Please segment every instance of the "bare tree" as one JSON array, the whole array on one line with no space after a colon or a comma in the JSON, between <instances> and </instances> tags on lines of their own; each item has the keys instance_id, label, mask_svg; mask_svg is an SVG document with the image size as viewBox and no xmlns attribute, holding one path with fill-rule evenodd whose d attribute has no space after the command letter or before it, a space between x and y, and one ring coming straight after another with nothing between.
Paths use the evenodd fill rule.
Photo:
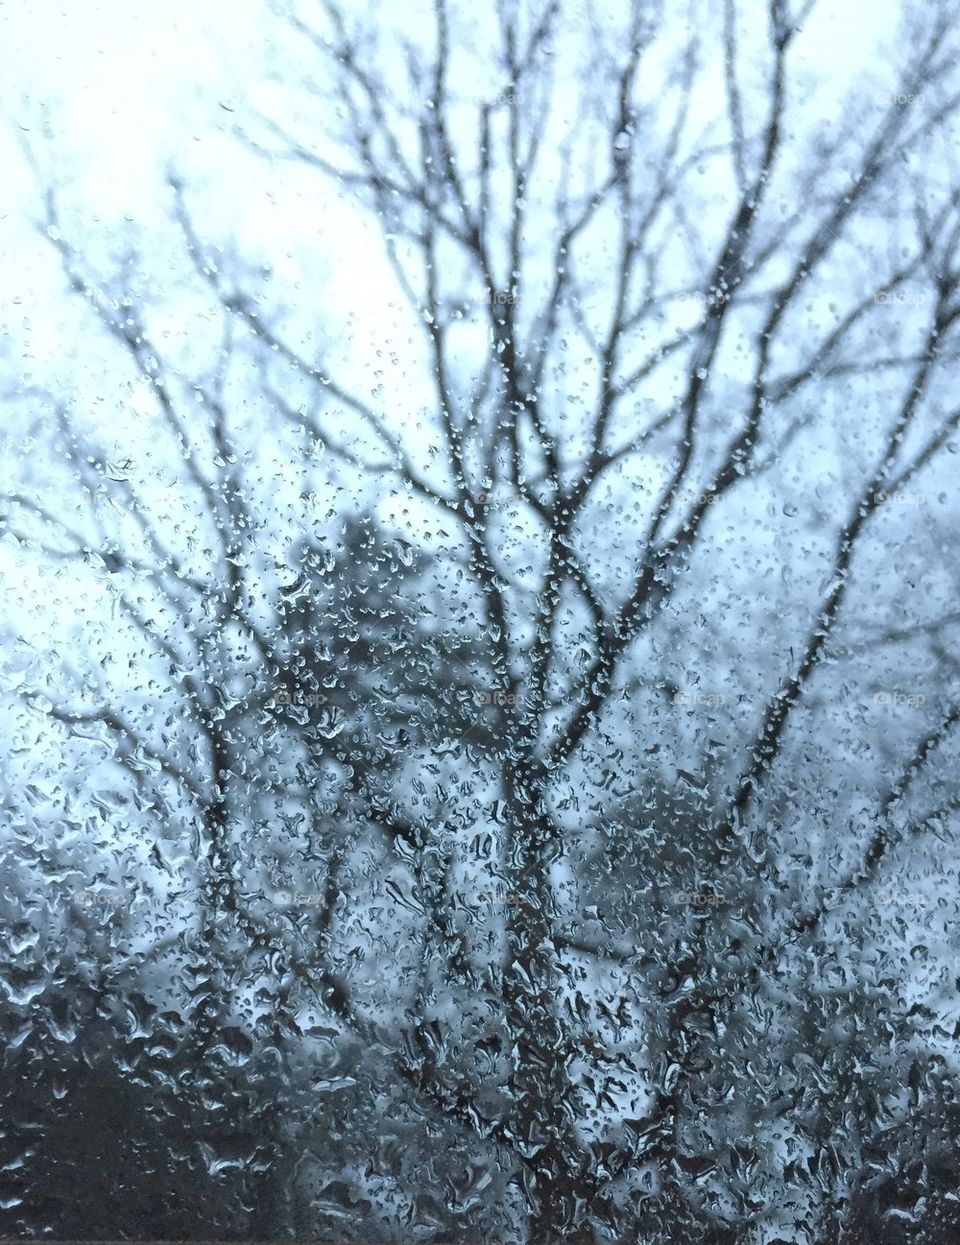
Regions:
<instances>
[{"instance_id":1,"label":"bare tree","mask_svg":"<svg viewBox=\"0 0 960 1245\"><path fill-rule=\"evenodd\" d=\"M695 1226L710 1240L747 1240L763 1229L810 1240L844 1209L844 1175L872 1148L871 1102L896 1098L897 1060L926 1058L947 1031L934 988L949 962L949 937L892 968L883 941L917 945L933 906L931 841L949 845L956 822L955 584L948 464L960 418L947 381L960 348L960 190L950 153L960 96L953 4L908 5L899 69L880 85L853 83L843 124L827 125L799 52L815 5L692 7L686 17L638 0L589 13L570 3L497 4L490 16L435 0L412 36L378 13L322 1L277 12L303 53L304 88L289 75L290 116L247 113L237 139L273 160L313 172L375 224L408 332L407 355L364 375L343 345L316 347L331 309L304 289L276 296L255 265L203 230L188 180L170 176L171 219L190 297L207 326L165 343L157 279L135 258L98 277L52 191L43 220L70 283L130 368L146 431L130 439L56 394L43 416L79 498L76 516L25 479L4 506L7 532L44 559L86 563L107 593L117 632L106 636L93 606L90 650L28 679L20 697L71 740L108 744L83 792L119 839L157 825L156 857L131 858L115 885L152 886L170 914L123 948L137 972L189 984L197 1060L213 1059L219 1030L240 1015L290 1063L318 1034L355 1068L341 1154L362 1152L437 1233L514 1232L530 1242L671 1239ZM396 1237L399 1201L370 1199L334 1229ZM472 1174L457 1196L423 1190L438 1150L453 1153ZM331 1142L306 1182L324 1206L348 1183ZM912 867L910 918L875 896ZM411 1144L399 1165L375 1130Z\"/></svg>"}]
</instances>

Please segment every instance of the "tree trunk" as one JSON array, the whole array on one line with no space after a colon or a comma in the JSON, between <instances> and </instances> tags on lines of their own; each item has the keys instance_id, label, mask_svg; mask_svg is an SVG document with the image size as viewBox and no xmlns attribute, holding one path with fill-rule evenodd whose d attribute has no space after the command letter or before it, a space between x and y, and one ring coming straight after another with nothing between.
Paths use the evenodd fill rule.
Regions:
<instances>
[{"instance_id":1,"label":"tree trunk","mask_svg":"<svg viewBox=\"0 0 960 1245\"><path fill-rule=\"evenodd\" d=\"M595 1238L584 1220L598 1189L576 1131L577 1102L567 1069L576 1052L571 1035L559 1017L556 1006L559 988L551 926L552 896L547 872L555 833L530 786L521 780L510 803L511 825L507 862L513 890L509 896L508 941L504 985L508 1030L513 1040L513 1064L510 1083L513 1109L510 1125L523 1164L522 1181L530 1209L528 1224L531 1245L550 1245L560 1241L590 1245Z\"/></svg>"}]
</instances>

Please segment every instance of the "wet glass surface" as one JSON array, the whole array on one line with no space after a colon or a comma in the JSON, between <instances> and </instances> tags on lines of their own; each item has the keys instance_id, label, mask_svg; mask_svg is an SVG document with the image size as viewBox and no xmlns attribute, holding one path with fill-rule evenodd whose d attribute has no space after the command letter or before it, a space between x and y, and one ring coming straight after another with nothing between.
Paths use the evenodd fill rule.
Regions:
<instances>
[{"instance_id":1,"label":"wet glass surface","mask_svg":"<svg viewBox=\"0 0 960 1245\"><path fill-rule=\"evenodd\" d=\"M950 1245L960 1239L957 914L958 742L960 229L958 13L948 0L875 6L869 15L835 3L513 2L275 3L58 6L0 6L5 196L0 491L2 818L0 822L0 1239L650 1245Z\"/></svg>"}]
</instances>

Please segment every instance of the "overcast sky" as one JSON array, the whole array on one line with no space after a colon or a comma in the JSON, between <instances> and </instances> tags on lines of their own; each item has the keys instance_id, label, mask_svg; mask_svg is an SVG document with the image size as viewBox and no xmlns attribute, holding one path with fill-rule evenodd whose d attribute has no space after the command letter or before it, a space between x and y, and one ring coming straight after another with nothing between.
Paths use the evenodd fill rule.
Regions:
<instances>
[{"instance_id":1,"label":"overcast sky","mask_svg":"<svg viewBox=\"0 0 960 1245\"><path fill-rule=\"evenodd\" d=\"M0 102L7 122L0 137L7 214L17 216L18 201L31 196L32 184L15 145L25 135L39 143L46 116L63 151L72 153L73 173L82 173L94 209L144 209L155 190L157 174L171 156L197 165L220 162L232 114L225 109L216 117L217 102L242 111L244 100L263 78L267 49L275 40L278 25L262 0L167 0L162 5L138 5L126 0L8 0L0 5ZM843 0L822 0L799 51L809 67L848 81L858 62L869 67L876 42L888 31L899 8L895 0L879 0L868 7ZM883 83L883 68L877 64L878 83ZM758 22L764 6L757 3Z\"/></svg>"},{"instance_id":2,"label":"overcast sky","mask_svg":"<svg viewBox=\"0 0 960 1245\"><path fill-rule=\"evenodd\" d=\"M248 214L257 186L244 183L244 196L236 196L238 174L250 176L240 165L230 131L253 92L261 92L271 50L275 50L278 24L263 0L167 0L161 5L139 5L126 0L8 0L0 5L0 104L5 119L0 131L0 165L5 173L0 257L14 275L0 290L0 311L10 314L12 299L35 293L44 261L23 229L36 212L36 183L19 147L26 139L49 167L49 155L75 201L86 203L92 216L148 222L158 206L158 186L171 161L195 178L206 174L213 183L226 176L224 202L235 202L239 230L269 228L269 222ZM840 87L860 65L874 69L879 85L889 85L873 50L899 10L896 0L878 0L868 8L844 0L823 0L798 52L812 71L833 76ZM346 221L331 222L339 238L337 253L352 250L351 262L362 259L366 249L342 234ZM45 143L45 128L52 130L52 147Z\"/></svg>"},{"instance_id":3,"label":"overcast sky","mask_svg":"<svg viewBox=\"0 0 960 1245\"><path fill-rule=\"evenodd\" d=\"M24 143L33 149L46 177L56 177L64 205L72 211L71 236L85 252L104 255L106 272L119 227L142 239L170 224L162 179L171 165L182 172L209 230L236 237L254 256L268 254L284 290L306 288L313 306L320 287L340 333L337 360L343 368L368 367L387 341L410 342L410 332L385 304L381 246L350 205L312 179L307 193L298 189L290 166L273 166L246 153L231 133L253 99L268 100L267 71L278 63L279 27L265 0L169 0L151 6L124 0L8 0L0 5L0 167L4 172L4 196L0 214L0 259L7 277L0 285L0 345L24 381L78 389L103 383L87 334L71 330L70 316L81 313L62 298L63 282L53 249L38 229L37 177L24 155ZM879 88L893 86L874 50L898 12L897 0L878 0L867 9L848 0L823 0L796 53L814 75L832 79L840 97L859 68L871 70ZM9 416L8 433L31 412L20 408ZM36 600L50 601L50 583L36 585ZM834 107L829 84L822 94L824 112ZM71 350L83 349L80 369ZM764 6L757 2L758 35Z\"/></svg>"}]
</instances>

